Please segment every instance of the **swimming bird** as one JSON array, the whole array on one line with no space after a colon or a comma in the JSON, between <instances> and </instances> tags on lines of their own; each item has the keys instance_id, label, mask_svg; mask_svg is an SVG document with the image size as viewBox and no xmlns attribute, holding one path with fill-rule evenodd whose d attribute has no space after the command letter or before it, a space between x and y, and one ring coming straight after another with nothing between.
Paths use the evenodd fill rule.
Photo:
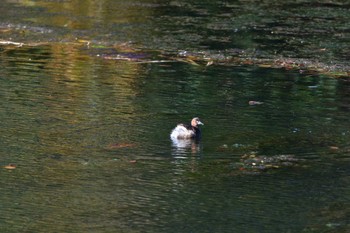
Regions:
<instances>
[{"instance_id":1,"label":"swimming bird","mask_svg":"<svg viewBox=\"0 0 350 233\"><path fill-rule=\"evenodd\" d=\"M198 126L200 125L204 125L200 120L198 117L196 117L192 119L190 124L183 124L181 123L176 126L172 131L170 137L173 139L188 139L193 138L200 139L201 136L201 132Z\"/></svg>"}]
</instances>

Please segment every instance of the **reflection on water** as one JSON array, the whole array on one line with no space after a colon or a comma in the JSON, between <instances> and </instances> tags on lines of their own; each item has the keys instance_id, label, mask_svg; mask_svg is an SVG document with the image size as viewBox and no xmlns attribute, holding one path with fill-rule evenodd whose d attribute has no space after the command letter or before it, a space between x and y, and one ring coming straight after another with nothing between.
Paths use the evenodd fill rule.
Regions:
<instances>
[{"instance_id":1,"label":"reflection on water","mask_svg":"<svg viewBox=\"0 0 350 233\"><path fill-rule=\"evenodd\" d=\"M171 138L173 147L172 154L174 157L175 158L186 158L188 155L193 156L198 156L200 155L201 145L199 140L191 139L183 139Z\"/></svg>"},{"instance_id":2,"label":"reflection on water","mask_svg":"<svg viewBox=\"0 0 350 233\"><path fill-rule=\"evenodd\" d=\"M349 159L347 93L348 81L325 77L307 76L291 71L245 67L211 67L204 70L192 65L179 63L164 64L137 64L126 61L102 60L98 57L91 57L78 47L57 47L53 45L35 49L17 48L2 54L1 97L1 165L16 164L16 170L2 170L2 202L4 206L1 223L8 233L26 230L39 232L43 230L76 231L178 232L178 227L184 232L247 232L299 232L316 224L316 230L329 224L339 230L347 226L343 223L347 210L327 211L324 217L316 214L327 206L346 205L349 188L348 169L345 165ZM205 117L207 123L201 141L189 140L169 140L169 133L174 122L185 115L188 119L195 114ZM281 154L293 154L296 161L294 166L275 163L272 168L260 172L245 170L243 157L252 153L274 157ZM262 105L249 105L249 100L262 101Z\"/></svg>"},{"instance_id":3,"label":"reflection on water","mask_svg":"<svg viewBox=\"0 0 350 233\"><path fill-rule=\"evenodd\" d=\"M321 61L331 66L346 65L349 57L348 41L349 33L349 18L347 2L341 1L335 3L307 1L297 2L290 0L281 1L271 0L264 2L253 2L239 1L232 3L225 1L217 1L213 2L198 0L189 2L185 1L157 1L153 0L133 1L121 1L103 0L99 1L87 0L82 4L78 1L45 0L31 1L16 1L6 0L0 11L0 30L3 34L3 39L9 40L18 39L23 42L54 41L72 42L78 40L95 42L99 44L133 43L144 48L169 52L188 51L201 51L212 52L221 56L234 56L238 54L242 56L266 58L271 56L277 59L281 57L290 58L307 58L314 62Z\"/></svg>"},{"instance_id":4,"label":"reflection on water","mask_svg":"<svg viewBox=\"0 0 350 233\"><path fill-rule=\"evenodd\" d=\"M311 47L322 39L311 35L309 43L297 43L299 36L285 41L286 35L295 33L289 25L295 19L309 27L315 18L320 25L336 22L349 22L343 5L333 3L310 5L319 9L308 17L290 15L294 10L309 8L307 3L292 3L284 10L284 3L271 1L281 12L262 3L256 5L240 4L173 1L169 3L105 1L88 1L84 6L74 1L6 1L5 7L1 8L0 25L3 39L29 42L22 46L0 45L0 149L1 197L0 228L2 232L318 232L348 232L350 184L348 163L350 158L349 81L346 77L338 79L293 71L249 66L209 66L174 60L170 63L134 62L153 55L138 48L138 43L161 50L158 54L168 59L169 54L180 49L213 50L232 46L255 51L264 55L263 49L278 51L277 37L287 53L298 47L324 51ZM170 140L169 135L173 122L199 115L207 120L201 141L189 140ZM329 46L331 36L322 45L331 60L334 51L343 49L338 58L343 57L346 50L342 38L337 46ZM257 158L275 159L261 170L246 166L248 157L255 163ZM288 19L283 25L272 21L287 12ZM269 14L265 21L259 21L260 14L251 14L262 9ZM278 158L293 158L293 167L279 162ZM129 60L106 59L105 54L113 56L126 56ZM337 37L346 38L345 23ZM332 12L333 17L322 16L325 10ZM263 102L258 105L249 105L250 101ZM16 164L15 168L8 169L8 164ZM339 31L338 24L331 30Z\"/></svg>"}]
</instances>

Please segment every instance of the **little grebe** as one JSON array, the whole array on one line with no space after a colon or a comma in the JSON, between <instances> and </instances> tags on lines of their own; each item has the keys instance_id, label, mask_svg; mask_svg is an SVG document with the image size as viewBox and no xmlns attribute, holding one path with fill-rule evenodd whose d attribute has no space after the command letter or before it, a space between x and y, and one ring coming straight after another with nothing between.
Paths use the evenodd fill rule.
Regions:
<instances>
[{"instance_id":1,"label":"little grebe","mask_svg":"<svg viewBox=\"0 0 350 233\"><path fill-rule=\"evenodd\" d=\"M196 117L192 119L190 124L178 124L172 131L170 137L173 139L188 139L193 138L200 139L201 135L201 132L198 126L200 125L204 125L200 120L198 117Z\"/></svg>"}]
</instances>

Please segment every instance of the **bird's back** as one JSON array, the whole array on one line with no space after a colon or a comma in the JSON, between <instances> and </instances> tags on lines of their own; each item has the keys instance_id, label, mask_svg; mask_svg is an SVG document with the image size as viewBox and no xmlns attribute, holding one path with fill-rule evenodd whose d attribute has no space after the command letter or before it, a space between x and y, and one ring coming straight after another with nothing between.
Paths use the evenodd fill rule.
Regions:
<instances>
[{"instance_id":1,"label":"bird's back","mask_svg":"<svg viewBox=\"0 0 350 233\"><path fill-rule=\"evenodd\" d=\"M179 124L172 130L171 134L171 138L180 139L184 139L196 137L195 132L191 126L184 124Z\"/></svg>"}]
</instances>

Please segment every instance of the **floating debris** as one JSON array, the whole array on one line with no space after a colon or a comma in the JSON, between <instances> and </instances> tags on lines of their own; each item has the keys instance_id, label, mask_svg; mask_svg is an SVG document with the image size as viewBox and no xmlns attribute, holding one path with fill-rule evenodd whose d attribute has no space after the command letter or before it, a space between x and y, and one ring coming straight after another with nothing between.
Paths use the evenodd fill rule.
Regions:
<instances>
[{"instance_id":1,"label":"floating debris","mask_svg":"<svg viewBox=\"0 0 350 233\"><path fill-rule=\"evenodd\" d=\"M136 49L128 43L124 43L112 46L107 43L98 43L83 39L77 39L73 42L56 42L68 46L87 46L96 56L106 60L111 60L124 61L138 63L165 63L182 62L197 66L207 67L215 65L220 66L256 66L262 68L267 68L291 70L295 70L306 75L314 75L323 74L338 78L350 78L350 66L345 62L339 62L335 64L330 64L311 59L297 58L284 58L272 56L269 58L258 58L255 53L248 51L235 49L222 51L215 53L208 51L201 51L195 52L185 51L175 52L159 51L143 49ZM0 40L0 45L9 47L36 46L49 45L53 42L33 42L25 43L10 41ZM106 53L100 53L100 49L108 50L113 49ZM318 87L316 86L309 86L310 89ZM38 31L44 30L39 28Z\"/></svg>"},{"instance_id":2,"label":"floating debris","mask_svg":"<svg viewBox=\"0 0 350 233\"><path fill-rule=\"evenodd\" d=\"M249 155L244 155L241 157L241 161L240 165L239 170L259 170L261 171L269 169L278 169L276 168L295 166L300 161L293 155L286 155L264 156L258 156L255 154L247 154Z\"/></svg>"},{"instance_id":3,"label":"floating debris","mask_svg":"<svg viewBox=\"0 0 350 233\"><path fill-rule=\"evenodd\" d=\"M225 150L229 148L227 144L222 144L224 145L219 146L218 150Z\"/></svg>"},{"instance_id":4,"label":"floating debris","mask_svg":"<svg viewBox=\"0 0 350 233\"><path fill-rule=\"evenodd\" d=\"M258 101L254 101L252 100L247 103L252 106L256 105L260 105L264 103L265 102Z\"/></svg>"},{"instance_id":5,"label":"floating debris","mask_svg":"<svg viewBox=\"0 0 350 233\"><path fill-rule=\"evenodd\" d=\"M6 169L11 170L16 169L17 166L14 164L11 163L3 167Z\"/></svg>"},{"instance_id":6,"label":"floating debris","mask_svg":"<svg viewBox=\"0 0 350 233\"><path fill-rule=\"evenodd\" d=\"M0 45L12 45L20 47L23 46L23 43L16 42L10 41L0 41Z\"/></svg>"},{"instance_id":7,"label":"floating debris","mask_svg":"<svg viewBox=\"0 0 350 233\"><path fill-rule=\"evenodd\" d=\"M207 62L209 63L206 64L206 66L210 66L214 64L214 61L211 60Z\"/></svg>"},{"instance_id":8,"label":"floating debris","mask_svg":"<svg viewBox=\"0 0 350 233\"><path fill-rule=\"evenodd\" d=\"M335 146L330 146L329 149L333 151L335 151L339 150L339 147Z\"/></svg>"},{"instance_id":9,"label":"floating debris","mask_svg":"<svg viewBox=\"0 0 350 233\"><path fill-rule=\"evenodd\" d=\"M114 143L116 144L112 144L108 146L109 149L113 149L128 148L134 147L137 145L133 143Z\"/></svg>"}]
</instances>

